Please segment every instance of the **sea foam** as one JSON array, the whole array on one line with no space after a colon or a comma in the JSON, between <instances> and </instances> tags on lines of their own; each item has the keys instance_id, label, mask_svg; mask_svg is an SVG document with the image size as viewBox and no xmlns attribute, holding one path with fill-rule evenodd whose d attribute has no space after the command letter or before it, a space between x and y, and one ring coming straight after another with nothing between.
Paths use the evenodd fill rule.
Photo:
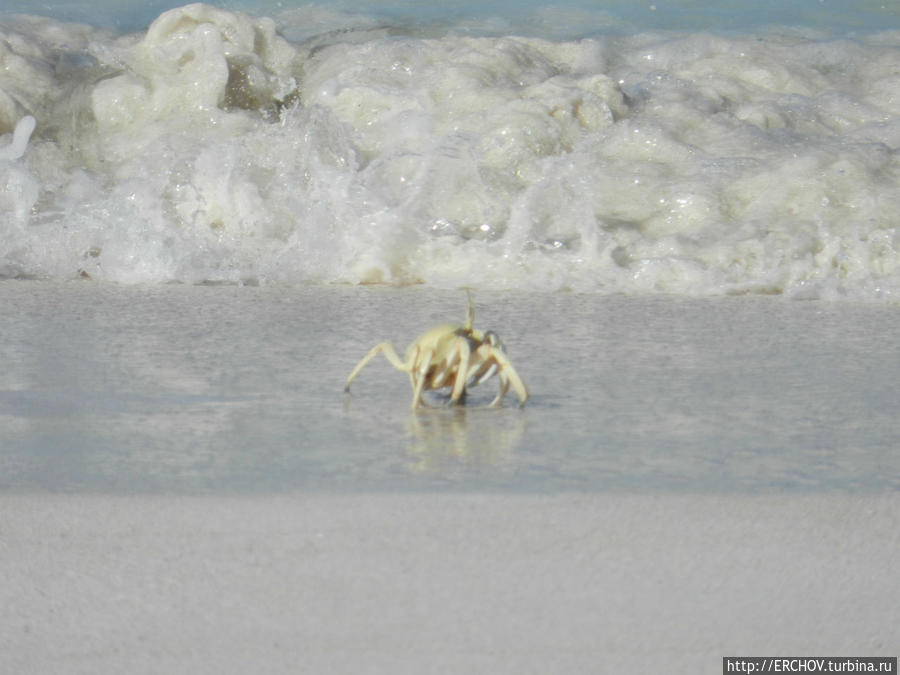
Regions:
<instances>
[{"instance_id":1,"label":"sea foam","mask_svg":"<svg viewBox=\"0 0 900 675\"><path fill-rule=\"evenodd\" d=\"M10 133L30 115L38 122L29 143L23 129L0 147L0 179L8 187L0 201L0 274L7 277L89 278L119 282L380 283L704 296L731 293L777 293L802 297L900 298L898 148L900 131L900 33L885 32L838 40L800 31L751 35L649 32L561 41L519 36L477 37L452 30L421 32L356 21L344 29L317 32L308 12L285 12L273 20L196 4L165 12L141 34L125 35L34 17L6 17L0 25L0 133Z\"/></svg>"}]
</instances>

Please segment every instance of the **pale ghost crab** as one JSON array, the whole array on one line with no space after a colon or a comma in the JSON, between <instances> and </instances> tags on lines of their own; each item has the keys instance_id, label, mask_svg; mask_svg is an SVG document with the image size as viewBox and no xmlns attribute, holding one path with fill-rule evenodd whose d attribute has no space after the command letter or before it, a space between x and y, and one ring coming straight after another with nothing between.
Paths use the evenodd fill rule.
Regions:
<instances>
[{"instance_id":1,"label":"pale ghost crab","mask_svg":"<svg viewBox=\"0 0 900 675\"><path fill-rule=\"evenodd\" d=\"M506 355L504 346L495 332L473 329L474 312L471 298L469 294L465 325L442 324L424 333L406 349L405 360L401 360L391 342L382 342L370 350L349 375L345 387L345 392L349 392L351 384L362 369L381 352L396 369L408 373L413 391L412 409L424 406L423 391L451 387L450 404L456 404L464 400L467 389L478 385L497 373L500 386L498 396L491 402L490 407L499 406L511 386L517 394L520 407L529 399L529 392Z\"/></svg>"}]
</instances>

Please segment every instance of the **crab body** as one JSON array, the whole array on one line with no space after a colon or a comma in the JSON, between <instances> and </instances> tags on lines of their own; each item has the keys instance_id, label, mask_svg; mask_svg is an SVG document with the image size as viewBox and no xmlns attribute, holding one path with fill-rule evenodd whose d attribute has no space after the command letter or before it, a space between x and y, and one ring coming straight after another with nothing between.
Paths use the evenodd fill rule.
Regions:
<instances>
[{"instance_id":1,"label":"crab body","mask_svg":"<svg viewBox=\"0 0 900 675\"><path fill-rule=\"evenodd\" d=\"M480 331L472 327L474 314L469 296L466 324L443 324L426 331L409 346L402 361L390 341L375 345L356 366L347 379L345 390L349 392L352 381L375 356L382 353L395 368L408 374L413 391L412 409L424 406L423 391L451 387L450 402L455 405L464 399L467 388L475 386L497 374L501 387L491 406L499 406L511 386L517 394L521 406L529 399L528 390L508 359L503 345L493 331Z\"/></svg>"}]
</instances>

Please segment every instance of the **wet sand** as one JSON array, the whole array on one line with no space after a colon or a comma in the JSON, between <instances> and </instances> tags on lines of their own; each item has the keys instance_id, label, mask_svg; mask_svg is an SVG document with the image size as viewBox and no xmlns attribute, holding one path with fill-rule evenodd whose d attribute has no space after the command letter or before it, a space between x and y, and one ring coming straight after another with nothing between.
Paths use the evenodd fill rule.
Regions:
<instances>
[{"instance_id":1,"label":"wet sand","mask_svg":"<svg viewBox=\"0 0 900 675\"><path fill-rule=\"evenodd\" d=\"M864 493L900 490L900 399L895 394L900 375L900 307L755 298L701 299L475 292L476 327L497 330L532 396L523 410L511 394L502 410L485 409L496 392L496 379L473 390L465 407L437 407L411 414L409 379L378 357L358 377L349 396L342 391L349 371L375 343L391 339L400 351L423 330L440 323L465 319L465 293L422 288L300 287L129 287L90 283L0 282L0 492L138 494L271 494L301 492L525 492L750 493L830 491Z\"/></svg>"}]
</instances>

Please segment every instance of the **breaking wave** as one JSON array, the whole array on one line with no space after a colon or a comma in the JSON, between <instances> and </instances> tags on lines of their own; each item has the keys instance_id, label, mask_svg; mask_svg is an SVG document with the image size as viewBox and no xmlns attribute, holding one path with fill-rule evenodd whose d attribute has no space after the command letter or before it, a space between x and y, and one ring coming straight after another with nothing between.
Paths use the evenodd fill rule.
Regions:
<instances>
[{"instance_id":1,"label":"breaking wave","mask_svg":"<svg viewBox=\"0 0 900 675\"><path fill-rule=\"evenodd\" d=\"M165 12L141 34L127 35L30 16L5 17L0 26L0 185L0 277L87 278L125 283L376 283L705 296L732 293L777 293L800 297L900 298L900 160L900 32L828 40L798 32L739 35L655 32L571 40L466 35L451 28L422 35L370 23L317 33L311 12L284 12L275 20L195 4Z\"/></svg>"}]
</instances>

